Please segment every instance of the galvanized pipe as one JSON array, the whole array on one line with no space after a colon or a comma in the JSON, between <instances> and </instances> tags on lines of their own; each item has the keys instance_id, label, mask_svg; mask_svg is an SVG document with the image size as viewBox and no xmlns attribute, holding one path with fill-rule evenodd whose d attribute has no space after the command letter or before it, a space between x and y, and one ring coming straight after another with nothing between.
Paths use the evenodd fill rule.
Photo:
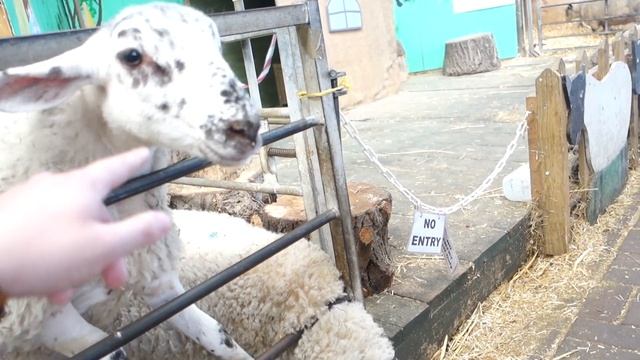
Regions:
<instances>
[{"instance_id":1,"label":"galvanized pipe","mask_svg":"<svg viewBox=\"0 0 640 360\"><path fill-rule=\"evenodd\" d=\"M80 360L99 359L122 347L151 329L223 286L240 276L324 225L337 218L338 212L333 209L321 214L291 231L247 257L200 284L186 291L181 295L158 307L132 323L122 328L118 331L72 357L72 359Z\"/></svg>"},{"instance_id":2,"label":"galvanized pipe","mask_svg":"<svg viewBox=\"0 0 640 360\"><path fill-rule=\"evenodd\" d=\"M134 178L112 191L104 200L105 205L109 205L136 195L168 182L172 181L212 165L208 160L201 158L189 158L164 168L139 177ZM261 134L263 145L268 145L282 139L320 124L316 118L309 117Z\"/></svg>"},{"instance_id":3,"label":"galvanized pipe","mask_svg":"<svg viewBox=\"0 0 640 360\"><path fill-rule=\"evenodd\" d=\"M256 356L256 360L270 360L277 359L281 355L289 348L295 346L302 336L303 332L302 330L292 334L288 335L284 337L269 349L262 354L257 357Z\"/></svg>"},{"instance_id":4,"label":"galvanized pipe","mask_svg":"<svg viewBox=\"0 0 640 360\"><path fill-rule=\"evenodd\" d=\"M515 0L516 14L516 26L517 34L518 48L518 52L520 56L526 56L526 52L524 34L523 10L523 0Z\"/></svg>"},{"instance_id":5,"label":"galvanized pipe","mask_svg":"<svg viewBox=\"0 0 640 360\"><path fill-rule=\"evenodd\" d=\"M275 117L271 118L271 117L266 119L269 124L278 125L285 125L291 123L290 118L277 118Z\"/></svg>"},{"instance_id":6,"label":"galvanized pipe","mask_svg":"<svg viewBox=\"0 0 640 360\"><path fill-rule=\"evenodd\" d=\"M183 177L172 182L180 185L196 186L218 188L233 190L256 192L274 194L302 196L302 191L300 188L293 186L273 185L273 186L263 184L221 180L217 180L202 178L197 178Z\"/></svg>"},{"instance_id":7,"label":"galvanized pipe","mask_svg":"<svg viewBox=\"0 0 640 360\"><path fill-rule=\"evenodd\" d=\"M532 0L525 0L525 12L526 26L527 44L529 56L534 54L533 44L534 46L533 37L533 17Z\"/></svg>"},{"instance_id":8,"label":"galvanized pipe","mask_svg":"<svg viewBox=\"0 0 640 360\"><path fill-rule=\"evenodd\" d=\"M260 115L265 118L288 118L290 117L290 113L288 107L275 107L273 108L262 108L260 111Z\"/></svg>"},{"instance_id":9,"label":"galvanized pipe","mask_svg":"<svg viewBox=\"0 0 640 360\"><path fill-rule=\"evenodd\" d=\"M296 158L296 153L295 149L284 148L280 148L270 147L268 150L268 155L271 156L277 157L292 158Z\"/></svg>"},{"instance_id":10,"label":"galvanized pipe","mask_svg":"<svg viewBox=\"0 0 640 360\"><path fill-rule=\"evenodd\" d=\"M544 9L547 8L565 6L577 4L583 4L585 3L600 2L605 0L582 0L580 1L575 1L560 3L558 3L543 5L540 7Z\"/></svg>"},{"instance_id":11,"label":"galvanized pipe","mask_svg":"<svg viewBox=\"0 0 640 360\"><path fill-rule=\"evenodd\" d=\"M543 39L542 18L542 12L541 1L539 0L537 1L536 2L537 15L537 19L538 43L538 50L541 55L543 52Z\"/></svg>"}]
</instances>

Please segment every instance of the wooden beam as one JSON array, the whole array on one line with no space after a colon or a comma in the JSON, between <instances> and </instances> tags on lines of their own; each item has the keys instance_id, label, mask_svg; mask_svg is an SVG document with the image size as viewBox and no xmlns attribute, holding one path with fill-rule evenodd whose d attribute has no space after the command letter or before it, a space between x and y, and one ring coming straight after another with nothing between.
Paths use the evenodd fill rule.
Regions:
<instances>
[{"instance_id":1,"label":"wooden beam","mask_svg":"<svg viewBox=\"0 0 640 360\"><path fill-rule=\"evenodd\" d=\"M536 115L537 107L537 100L535 96L526 97L526 109L529 113L527 118L528 134L529 162L530 170L531 188L532 200L534 204L538 204L542 191L542 179L540 151L540 133L539 122Z\"/></svg>"},{"instance_id":2,"label":"wooden beam","mask_svg":"<svg viewBox=\"0 0 640 360\"><path fill-rule=\"evenodd\" d=\"M602 80L608 72L609 68L609 45L608 40L605 40L604 45L598 49L598 67L595 76L598 80Z\"/></svg>"},{"instance_id":3,"label":"wooden beam","mask_svg":"<svg viewBox=\"0 0 640 360\"><path fill-rule=\"evenodd\" d=\"M569 177L568 146L566 136L568 113L561 76L555 71L547 69L536 80L536 113L539 124L539 144L540 170L539 175L542 179L542 192L538 203L538 207L542 214L542 232L544 243L544 253L550 255L558 255L566 253L570 236Z\"/></svg>"},{"instance_id":4,"label":"wooden beam","mask_svg":"<svg viewBox=\"0 0 640 360\"><path fill-rule=\"evenodd\" d=\"M625 62L625 54L624 43L621 37L620 36L616 36L613 43L613 53L615 61L620 61Z\"/></svg>"},{"instance_id":5,"label":"wooden beam","mask_svg":"<svg viewBox=\"0 0 640 360\"><path fill-rule=\"evenodd\" d=\"M636 169L640 163L639 148L639 137L640 135L638 127L639 127L638 104L638 95L632 93L631 115L629 131L629 137L628 141L629 147L629 161L631 169Z\"/></svg>"}]
</instances>

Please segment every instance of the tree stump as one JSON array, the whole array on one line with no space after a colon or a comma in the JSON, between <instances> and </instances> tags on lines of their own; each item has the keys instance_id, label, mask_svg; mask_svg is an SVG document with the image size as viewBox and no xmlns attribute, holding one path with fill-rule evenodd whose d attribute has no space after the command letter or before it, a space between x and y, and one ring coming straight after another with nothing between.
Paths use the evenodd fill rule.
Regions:
<instances>
[{"instance_id":1,"label":"tree stump","mask_svg":"<svg viewBox=\"0 0 640 360\"><path fill-rule=\"evenodd\" d=\"M204 187L199 187L174 184L170 184L169 191L170 200L169 207L174 209L210 211L229 214L229 215L242 218L246 221L256 224L256 220L255 216L261 212L264 205L260 198L256 198L261 194L242 191L223 190Z\"/></svg>"},{"instance_id":2,"label":"tree stump","mask_svg":"<svg viewBox=\"0 0 640 360\"><path fill-rule=\"evenodd\" d=\"M348 186L354 233L357 245L357 251L364 295L369 296L381 292L390 286L393 278L394 272L388 250L388 225L391 214L392 204L391 194L384 190L365 183L350 182ZM305 215L303 199L300 197L281 195L276 202L265 206L261 218L264 228L276 232L284 233L292 230L307 220Z\"/></svg>"},{"instance_id":3,"label":"tree stump","mask_svg":"<svg viewBox=\"0 0 640 360\"><path fill-rule=\"evenodd\" d=\"M500 68L500 62L497 51L494 36L490 33L480 33L459 38L446 42L445 55L443 70L444 75L449 76L457 76L485 72L495 70Z\"/></svg>"}]
</instances>

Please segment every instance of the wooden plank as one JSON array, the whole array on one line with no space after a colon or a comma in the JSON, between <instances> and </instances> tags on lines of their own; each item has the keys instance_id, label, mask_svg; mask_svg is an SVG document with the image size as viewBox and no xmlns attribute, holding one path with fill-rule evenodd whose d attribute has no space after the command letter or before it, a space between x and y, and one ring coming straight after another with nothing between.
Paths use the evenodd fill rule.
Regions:
<instances>
[{"instance_id":1,"label":"wooden plank","mask_svg":"<svg viewBox=\"0 0 640 360\"><path fill-rule=\"evenodd\" d=\"M347 194L347 185L342 152L342 146L339 131L339 120L335 113L333 98L331 94L318 99L309 99L303 102L309 107L310 115L315 115L325 120L325 128L316 128L314 133L318 149L317 153L328 207L338 209L341 215L339 219L330 224L337 269L341 272L344 281L353 297L358 301L362 302L363 298L355 240L351 221L349 200ZM307 4L309 8L310 25L298 27L298 34L302 51L302 60L306 84L306 91L312 93L331 88L326 50L324 46L319 7L317 0L308 0Z\"/></svg>"},{"instance_id":2,"label":"wooden plank","mask_svg":"<svg viewBox=\"0 0 640 360\"><path fill-rule=\"evenodd\" d=\"M604 78L608 72L609 68L609 45L608 40L605 40L604 45L598 49L598 67L595 76L596 79L600 80Z\"/></svg>"},{"instance_id":3,"label":"wooden plank","mask_svg":"<svg viewBox=\"0 0 640 360\"><path fill-rule=\"evenodd\" d=\"M527 118L528 132L529 164L530 168L531 190L533 204L538 204L542 191L542 176L541 167L540 144L540 128L536 113L537 105L537 100L535 96L526 97L526 109L529 113Z\"/></svg>"},{"instance_id":4,"label":"wooden plank","mask_svg":"<svg viewBox=\"0 0 640 360\"><path fill-rule=\"evenodd\" d=\"M640 163L639 144L639 135L640 137L639 128L638 103L638 97L637 93L632 95L631 115L629 129L629 134L628 143L630 152L629 154L630 158L629 160L631 169L636 169Z\"/></svg>"},{"instance_id":5,"label":"wooden plank","mask_svg":"<svg viewBox=\"0 0 640 360\"><path fill-rule=\"evenodd\" d=\"M625 58L624 47L624 43L621 37L620 36L616 36L613 43L613 52L614 60L616 61L620 61L624 62Z\"/></svg>"},{"instance_id":6,"label":"wooden plank","mask_svg":"<svg viewBox=\"0 0 640 360\"><path fill-rule=\"evenodd\" d=\"M320 170L315 141L312 130L308 130L293 136L296 153L299 176L303 194L304 206L307 219L311 219L318 214L327 210L323 185L320 176ZM297 93L306 86L300 55L298 39L295 33L291 34L291 30L286 28L275 31L278 37L280 57L290 117L302 118L308 115L308 111L304 110ZM323 226L320 230L311 234L311 240L317 243L329 254L334 254L333 244L331 240L331 234L327 226Z\"/></svg>"},{"instance_id":7,"label":"wooden plank","mask_svg":"<svg viewBox=\"0 0 640 360\"><path fill-rule=\"evenodd\" d=\"M542 193L540 197L539 206L542 216L543 251L548 255L558 255L566 253L570 236L569 181L568 147L566 139L566 133L568 113L563 89L561 76L555 71L547 69L536 79L536 95L537 101L536 112L539 123L539 127L542 180Z\"/></svg>"}]
</instances>

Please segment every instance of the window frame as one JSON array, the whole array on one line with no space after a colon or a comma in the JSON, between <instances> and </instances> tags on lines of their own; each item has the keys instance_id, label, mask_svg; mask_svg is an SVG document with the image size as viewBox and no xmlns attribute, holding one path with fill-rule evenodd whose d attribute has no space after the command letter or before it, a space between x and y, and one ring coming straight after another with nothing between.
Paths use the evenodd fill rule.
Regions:
<instances>
[{"instance_id":1,"label":"window frame","mask_svg":"<svg viewBox=\"0 0 640 360\"><path fill-rule=\"evenodd\" d=\"M362 10L358 0L330 0L327 4L327 16L329 28L329 32L333 33L340 32L357 31L363 29ZM344 16L345 27L334 28L331 18L336 15L340 15ZM360 22L359 26L350 26L347 15L350 14L355 14L359 15ZM341 10L337 11L331 12L330 8L333 1L342 3ZM357 6L358 10L347 10L346 1L351 1Z\"/></svg>"}]
</instances>

